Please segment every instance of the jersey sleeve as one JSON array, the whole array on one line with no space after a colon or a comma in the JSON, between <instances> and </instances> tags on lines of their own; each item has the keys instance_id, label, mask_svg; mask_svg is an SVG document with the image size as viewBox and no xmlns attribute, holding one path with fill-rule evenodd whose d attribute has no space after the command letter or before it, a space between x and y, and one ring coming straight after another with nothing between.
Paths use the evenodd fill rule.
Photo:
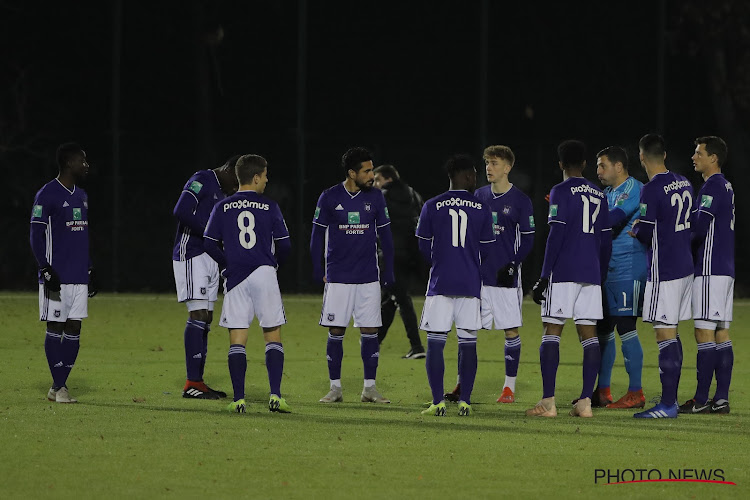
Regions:
<instances>
[{"instance_id":1,"label":"jersey sleeve","mask_svg":"<svg viewBox=\"0 0 750 500\"><path fill-rule=\"evenodd\" d=\"M272 217L272 229L273 239L276 240L286 239L290 237L287 226L283 217L282 213L278 204L274 204L273 212Z\"/></svg>"},{"instance_id":2,"label":"jersey sleeve","mask_svg":"<svg viewBox=\"0 0 750 500\"><path fill-rule=\"evenodd\" d=\"M216 210L218 204L213 207L209 219L204 232L204 237L209 238L216 241L223 241L222 230L220 221L220 217L221 211Z\"/></svg>"},{"instance_id":3,"label":"jersey sleeve","mask_svg":"<svg viewBox=\"0 0 750 500\"><path fill-rule=\"evenodd\" d=\"M44 191L40 190L37 194L35 198L32 210L30 222L32 223L40 223L46 225L50 217L54 211L54 205Z\"/></svg>"},{"instance_id":4,"label":"jersey sleeve","mask_svg":"<svg viewBox=\"0 0 750 500\"><path fill-rule=\"evenodd\" d=\"M635 182L633 182L629 189L620 194L615 201L614 205L609 207L609 210L613 210L617 208L621 209L626 215L626 220L628 220L639 210L640 198L639 185Z\"/></svg>"},{"instance_id":5,"label":"jersey sleeve","mask_svg":"<svg viewBox=\"0 0 750 500\"><path fill-rule=\"evenodd\" d=\"M330 218L329 211L327 205L327 192L322 192L318 200L314 214L313 221L314 224L324 227L328 227L330 223Z\"/></svg>"},{"instance_id":6,"label":"jersey sleeve","mask_svg":"<svg viewBox=\"0 0 750 500\"><path fill-rule=\"evenodd\" d=\"M548 215L548 224L558 223L562 224L566 224L566 201L564 196L559 193L557 189L553 188L550 193L549 203L550 203Z\"/></svg>"},{"instance_id":7,"label":"jersey sleeve","mask_svg":"<svg viewBox=\"0 0 750 500\"><path fill-rule=\"evenodd\" d=\"M376 213L376 226L379 228L390 224L390 218L387 206L383 194L379 193L377 210Z\"/></svg>"},{"instance_id":8,"label":"jersey sleeve","mask_svg":"<svg viewBox=\"0 0 750 500\"><path fill-rule=\"evenodd\" d=\"M519 204L519 219L518 224L521 234L531 234L535 233L535 222L532 201L527 197L523 197L521 202Z\"/></svg>"},{"instance_id":9,"label":"jersey sleeve","mask_svg":"<svg viewBox=\"0 0 750 500\"><path fill-rule=\"evenodd\" d=\"M430 204L425 204L422 208L418 222L416 232L416 237L427 240L432 240L434 234L431 225L430 208L429 210Z\"/></svg>"}]
</instances>

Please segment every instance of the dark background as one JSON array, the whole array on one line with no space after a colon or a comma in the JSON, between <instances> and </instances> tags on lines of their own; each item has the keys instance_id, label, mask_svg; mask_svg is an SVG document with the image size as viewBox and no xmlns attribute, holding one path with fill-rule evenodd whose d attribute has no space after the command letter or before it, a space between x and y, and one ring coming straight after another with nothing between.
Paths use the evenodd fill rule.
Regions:
<instances>
[{"instance_id":1,"label":"dark background","mask_svg":"<svg viewBox=\"0 0 750 500\"><path fill-rule=\"evenodd\" d=\"M689 177L697 191L702 181L692 170L693 139L701 135L720 135L729 143L730 157L724 172L737 189L737 293L748 294L748 266L740 256L748 252L749 207L742 197L750 154L750 1L721 1L549 2L453 1L134 1L25 1L0 1L0 163L6 182L0 208L2 227L0 288L34 290L36 266L28 245L28 222L35 192L57 174L53 151L60 142L78 141L87 152L92 171L83 187L89 192L92 253L102 289L120 291L171 291L174 287L170 258L175 226L172 209L187 178L196 170L217 167L232 154L257 153L269 160L268 195L280 202L293 238L294 254L279 276L285 292L310 290L308 245L311 219L319 192L343 179L339 157L349 147L359 145L373 149L376 164L392 163L426 199L448 189L448 181L441 166L450 153L472 153L483 181L482 149L489 144L511 145L518 158L510 179L533 198L538 225L535 249L526 266L525 283L533 282L541 265L546 234L546 192L561 179L556 160L556 144L567 137L584 140L590 149L587 176L595 179L595 153L607 145L623 145L631 154L631 174L646 181L637 159L637 139L650 131L666 137L669 168Z\"/></svg>"}]
</instances>

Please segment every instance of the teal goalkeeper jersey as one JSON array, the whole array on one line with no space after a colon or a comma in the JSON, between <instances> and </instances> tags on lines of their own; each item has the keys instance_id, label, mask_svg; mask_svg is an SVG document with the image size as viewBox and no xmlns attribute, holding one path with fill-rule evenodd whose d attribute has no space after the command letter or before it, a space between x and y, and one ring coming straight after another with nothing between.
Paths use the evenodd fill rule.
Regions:
<instances>
[{"instance_id":1,"label":"teal goalkeeper jersey","mask_svg":"<svg viewBox=\"0 0 750 500\"><path fill-rule=\"evenodd\" d=\"M616 187L606 187L604 191L610 208L610 220L619 219L614 214L614 210L620 210L626 214L624 220L612 228L613 232L612 250L606 282L633 280L646 281L647 263L646 249L636 238L632 238L628 233L632 228L633 223L639 216L640 197L643 183L629 176L626 181Z\"/></svg>"}]
</instances>

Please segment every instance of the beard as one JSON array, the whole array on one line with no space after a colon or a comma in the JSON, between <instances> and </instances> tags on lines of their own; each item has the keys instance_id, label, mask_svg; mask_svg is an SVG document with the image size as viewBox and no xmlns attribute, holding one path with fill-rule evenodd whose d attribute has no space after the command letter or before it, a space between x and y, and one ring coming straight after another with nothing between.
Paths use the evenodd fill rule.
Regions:
<instances>
[{"instance_id":1,"label":"beard","mask_svg":"<svg viewBox=\"0 0 750 500\"><path fill-rule=\"evenodd\" d=\"M370 181L362 183L355 181L355 185L362 191L368 191L372 189L374 184L374 181Z\"/></svg>"}]
</instances>

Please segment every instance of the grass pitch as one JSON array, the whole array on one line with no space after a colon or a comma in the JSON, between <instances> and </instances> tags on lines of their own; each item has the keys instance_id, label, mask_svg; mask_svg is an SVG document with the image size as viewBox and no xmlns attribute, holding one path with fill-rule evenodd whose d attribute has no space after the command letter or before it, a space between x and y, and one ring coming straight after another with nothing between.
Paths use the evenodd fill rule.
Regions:
<instances>
[{"instance_id":1,"label":"grass pitch","mask_svg":"<svg viewBox=\"0 0 750 500\"><path fill-rule=\"evenodd\" d=\"M282 390L294 413L278 414L267 412L268 388L261 331L254 324L248 344L247 397L250 405L245 416L224 412L227 401L194 401L181 398L184 375L183 330L187 312L171 295L101 295L89 301L89 318L83 325L80 356L67 384L79 404L61 405L45 400L50 378L43 351L44 325L38 321L36 294L1 293L5 311L0 353L2 378L0 413L0 498L403 498L457 496L466 498L527 497L594 498L602 495L633 498L750 498L750 474L748 470L748 415L750 302L736 302L732 331L735 355L730 414L682 416L674 420L645 421L632 419L632 411L596 410L593 420L567 417L568 403L580 393L582 353L572 325L568 324L563 334L557 384L558 419L526 418L523 413L542 397L538 355L541 331L538 305L525 303L522 352L515 405L495 404L504 379L503 332L481 332L478 341L479 363L471 418L457 417L457 405L450 405L447 418L421 416L421 404L431 399L423 360L401 360L409 346L399 317L381 348L377 388L394 402L390 406L359 403L363 375L356 330L349 329L344 342L344 404L322 405L317 400L327 392L326 331L317 324L322 296L284 296L289 323L281 330L286 355ZM226 359L228 335L214 320L205 375L208 384L232 394ZM645 357L643 379L647 400L660 392L654 333L649 326L638 324ZM692 397L695 386L695 347L691 321L681 324L685 358L679 396L680 402ZM602 469L619 476L608 481L639 479L639 468L652 478L704 476L737 484L666 482L605 485L608 480L596 477ZM452 333L446 348L446 390L454 387L456 371L456 340ZM626 392L627 381L619 348L611 389L616 398Z\"/></svg>"}]
</instances>

